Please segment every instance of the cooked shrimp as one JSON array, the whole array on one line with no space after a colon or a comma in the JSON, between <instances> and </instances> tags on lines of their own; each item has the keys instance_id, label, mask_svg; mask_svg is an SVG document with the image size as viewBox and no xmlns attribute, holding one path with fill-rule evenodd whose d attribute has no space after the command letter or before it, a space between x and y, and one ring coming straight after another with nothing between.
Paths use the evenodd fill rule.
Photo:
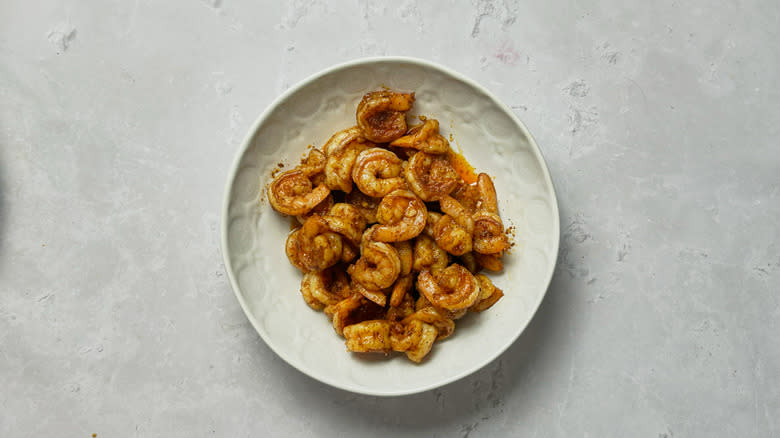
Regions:
<instances>
[{"instance_id":1,"label":"cooked shrimp","mask_svg":"<svg viewBox=\"0 0 780 438\"><path fill-rule=\"evenodd\" d=\"M381 198L371 197L366 195L359 190L356 190L346 195L345 202L357 208L363 216L368 224L372 224L377 222L376 217L376 212L381 201Z\"/></svg>"},{"instance_id":2,"label":"cooked shrimp","mask_svg":"<svg viewBox=\"0 0 780 438\"><path fill-rule=\"evenodd\" d=\"M437 340L441 340L447 338L454 332L455 324L453 320L447 317L434 307L425 307L411 314L401 321L403 323L407 323L413 320L418 320L432 325L436 328L438 333Z\"/></svg>"},{"instance_id":3,"label":"cooked shrimp","mask_svg":"<svg viewBox=\"0 0 780 438\"><path fill-rule=\"evenodd\" d=\"M446 268L449 263L449 254L439 246L434 239L424 234L422 234L415 239L413 254L413 261L412 268L416 273L427 269L434 273Z\"/></svg>"},{"instance_id":4,"label":"cooked shrimp","mask_svg":"<svg viewBox=\"0 0 780 438\"><path fill-rule=\"evenodd\" d=\"M331 268L317 272L311 272L304 274L301 285L301 291L304 297L310 296L320 304L319 308L311 305L307 299L308 304L318 310L327 305L333 305L350 296L352 292L349 286L349 281L344 271L338 269Z\"/></svg>"},{"instance_id":5,"label":"cooked shrimp","mask_svg":"<svg viewBox=\"0 0 780 438\"><path fill-rule=\"evenodd\" d=\"M409 359L416 363L420 363L424 358L430 352L437 337L437 331L435 327L429 324L421 323L422 329L419 338L419 340L406 350L406 354Z\"/></svg>"},{"instance_id":6,"label":"cooked shrimp","mask_svg":"<svg viewBox=\"0 0 780 438\"><path fill-rule=\"evenodd\" d=\"M439 132L439 122L434 119L426 119L423 124L412 127L406 135L395 140L390 143L391 146L411 148L424 152L435 154L445 154L449 149L449 143Z\"/></svg>"},{"instance_id":7,"label":"cooked shrimp","mask_svg":"<svg viewBox=\"0 0 780 438\"><path fill-rule=\"evenodd\" d=\"M433 275L429 270L425 270L420 273L417 280L417 288L434 306L453 311L464 309L472 306L479 299L480 289L479 283L473 275L460 265L453 264Z\"/></svg>"},{"instance_id":8,"label":"cooked shrimp","mask_svg":"<svg viewBox=\"0 0 780 438\"><path fill-rule=\"evenodd\" d=\"M321 151L315 148L312 148L306 158L302 160L300 164L297 168L306 174L307 176L312 177L325 171L326 161L327 160L325 154Z\"/></svg>"},{"instance_id":9,"label":"cooked shrimp","mask_svg":"<svg viewBox=\"0 0 780 438\"><path fill-rule=\"evenodd\" d=\"M453 311L444 309L444 308L434 306L425 296L426 295L421 294L415 303L415 311L419 311L426 308L433 308L442 316L453 321L459 319L465 315L468 311L468 309L462 309Z\"/></svg>"},{"instance_id":10,"label":"cooked shrimp","mask_svg":"<svg viewBox=\"0 0 780 438\"><path fill-rule=\"evenodd\" d=\"M369 290L379 290L387 288L391 286L399 276L401 267L398 253L392 245L385 243L372 241L364 237L363 241L360 248L361 257L354 264L349 267L347 271L353 280L361 284Z\"/></svg>"},{"instance_id":11,"label":"cooked shrimp","mask_svg":"<svg viewBox=\"0 0 780 438\"><path fill-rule=\"evenodd\" d=\"M408 241L400 241L393 244L398 253L401 265L401 270L400 275L404 276L410 274L412 269L413 259L413 249L412 244Z\"/></svg>"},{"instance_id":12,"label":"cooked shrimp","mask_svg":"<svg viewBox=\"0 0 780 438\"><path fill-rule=\"evenodd\" d=\"M405 173L406 180L411 190L425 202L436 201L453 191L458 183L459 177L456 171L450 164L446 157L423 152L417 152L409 161L405 169Z\"/></svg>"},{"instance_id":13,"label":"cooked shrimp","mask_svg":"<svg viewBox=\"0 0 780 438\"><path fill-rule=\"evenodd\" d=\"M413 287L414 279L412 275L405 275L398 278L392 288L390 303L391 306L399 306L403 301L409 290Z\"/></svg>"},{"instance_id":14,"label":"cooked shrimp","mask_svg":"<svg viewBox=\"0 0 780 438\"><path fill-rule=\"evenodd\" d=\"M371 148L363 151L359 154L352 170L352 177L359 190L365 194L374 197L382 197L395 190L405 187L405 182L402 176L402 162L396 155L386 149L378 148Z\"/></svg>"},{"instance_id":15,"label":"cooked shrimp","mask_svg":"<svg viewBox=\"0 0 780 438\"><path fill-rule=\"evenodd\" d=\"M299 169L293 169L277 176L269 186L267 193L268 199L272 207L280 213L293 216L303 215L307 213L327 198L331 190L324 185L319 185L313 189L312 182L307 174L303 171Z\"/></svg>"},{"instance_id":16,"label":"cooked shrimp","mask_svg":"<svg viewBox=\"0 0 780 438\"><path fill-rule=\"evenodd\" d=\"M321 217L316 215L311 217L299 228L293 231L288 237L286 244L287 255L293 265L305 272L320 271L333 265L339 261L342 255L342 243L341 236L331 231Z\"/></svg>"},{"instance_id":17,"label":"cooked shrimp","mask_svg":"<svg viewBox=\"0 0 780 438\"><path fill-rule=\"evenodd\" d=\"M487 174L483 173L478 175L478 181L477 185L480 195L480 203L477 211L473 216L474 226L473 247L476 252L484 254L495 254L500 253L509 248L509 242L504 230L503 224L498 214L497 202L495 189L491 179Z\"/></svg>"},{"instance_id":18,"label":"cooked shrimp","mask_svg":"<svg viewBox=\"0 0 780 438\"><path fill-rule=\"evenodd\" d=\"M356 127L352 127L338 132L331 137L326 143L323 148L327 158L326 164L324 169L325 175L325 184L332 190L340 190L350 194L352 188L352 169L356 160L358 155L364 150L370 146L362 136L361 131Z\"/></svg>"},{"instance_id":19,"label":"cooked shrimp","mask_svg":"<svg viewBox=\"0 0 780 438\"><path fill-rule=\"evenodd\" d=\"M358 253L358 249L356 245L352 243L347 239L342 239L342 253L341 262L348 263L353 261L357 257Z\"/></svg>"},{"instance_id":20,"label":"cooked shrimp","mask_svg":"<svg viewBox=\"0 0 780 438\"><path fill-rule=\"evenodd\" d=\"M503 264L500 253L494 254L481 254L477 252L472 252L478 265L479 266L489 271L498 272L503 270Z\"/></svg>"},{"instance_id":21,"label":"cooked shrimp","mask_svg":"<svg viewBox=\"0 0 780 438\"><path fill-rule=\"evenodd\" d=\"M438 245L453 255L462 255L472 250L472 240L474 225L471 215L454 199L448 196L444 196L440 201L441 209L447 214L440 219L434 227L435 238Z\"/></svg>"},{"instance_id":22,"label":"cooked shrimp","mask_svg":"<svg viewBox=\"0 0 780 438\"><path fill-rule=\"evenodd\" d=\"M359 244L363 233L366 227L366 223L365 219L358 208L352 205L344 203L337 203L331 207L329 211L323 217L323 218L331 230L340 234L348 239L355 244Z\"/></svg>"},{"instance_id":23,"label":"cooked shrimp","mask_svg":"<svg viewBox=\"0 0 780 438\"><path fill-rule=\"evenodd\" d=\"M296 216L297 221L302 224L311 216L316 214L322 216L326 214L334 204L333 194L331 193L321 202L308 212L302 215Z\"/></svg>"},{"instance_id":24,"label":"cooked shrimp","mask_svg":"<svg viewBox=\"0 0 780 438\"><path fill-rule=\"evenodd\" d=\"M475 305L474 305L468 310L475 312L481 312L489 308L497 302L504 295L502 290L496 287L488 277L482 274L479 274L475 276L480 285L480 295Z\"/></svg>"},{"instance_id":25,"label":"cooked shrimp","mask_svg":"<svg viewBox=\"0 0 780 438\"><path fill-rule=\"evenodd\" d=\"M410 110L415 99L413 93L398 93L384 90L366 93L357 107L356 116L357 124L365 138L376 143L386 143L403 136L407 129L406 116L406 111Z\"/></svg>"},{"instance_id":26,"label":"cooked shrimp","mask_svg":"<svg viewBox=\"0 0 780 438\"><path fill-rule=\"evenodd\" d=\"M410 191L406 190L395 190L383 198L377 210L377 219L380 224L372 227L372 239L382 242L393 242L404 241L414 238L422 232L425 226L427 217L427 208L420 198Z\"/></svg>"},{"instance_id":27,"label":"cooked shrimp","mask_svg":"<svg viewBox=\"0 0 780 438\"><path fill-rule=\"evenodd\" d=\"M365 286L358 282L353 282L351 288L363 296L367 299L380 306L384 307L387 302L387 296L385 290L378 290L366 288Z\"/></svg>"},{"instance_id":28,"label":"cooked shrimp","mask_svg":"<svg viewBox=\"0 0 780 438\"><path fill-rule=\"evenodd\" d=\"M480 194L476 183L473 184L469 184L463 181L459 181L454 190L449 195L459 202L468 212L473 213L477 211L477 208L480 202Z\"/></svg>"},{"instance_id":29,"label":"cooked shrimp","mask_svg":"<svg viewBox=\"0 0 780 438\"><path fill-rule=\"evenodd\" d=\"M354 352L378 352L387 353L391 350L390 333L390 322L385 320L369 320L348 326L343 329L343 333L346 339L346 344L347 350Z\"/></svg>"},{"instance_id":30,"label":"cooked shrimp","mask_svg":"<svg viewBox=\"0 0 780 438\"><path fill-rule=\"evenodd\" d=\"M473 274L478 273L481 267L478 264L474 252L468 252L458 257L458 262L471 272Z\"/></svg>"},{"instance_id":31,"label":"cooked shrimp","mask_svg":"<svg viewBox=\"0 0 780 438\"><path fill-rule=\"evenodd\" d=\"M324 312L332 322L333 328L339 335L343 335L343 331L344 327L366 320L380 318L384 313L384 309L374 303L367 300L360 294L354 294L334 305L325 306Z\"/></svg>"}]
</instances>

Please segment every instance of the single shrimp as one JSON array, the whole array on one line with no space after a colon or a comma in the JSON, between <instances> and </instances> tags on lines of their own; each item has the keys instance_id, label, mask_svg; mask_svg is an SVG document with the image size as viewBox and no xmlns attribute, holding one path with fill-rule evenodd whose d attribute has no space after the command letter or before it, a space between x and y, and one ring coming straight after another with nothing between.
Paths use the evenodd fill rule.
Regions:
<instances>
[{"instance_id":1,"label":"single shrimp","mask_svg":"<svg viewBox=\"0 0 780 438\"><path fill-rule=\"evenodd\" d=\"M481 312L491 307L504 295L502 290L495 286L489 278L481 273L475 276L480 285L480 295L476 303L469 310L473 312Z\"/></svg>"},{"instance_id":2,"label":"single shrimp","mask_svg":"<svg viewBox=\"0 0 780 438\"><path fill-rule=\"evenodd\" d=\"M324 185L319 185L313 189L312 182L308 176L301 170L295 169L279 174L270 185L267 192L268 199L272 207L280 213L293 216L304 215L326 199L331 191Z\"/></svg>"},{"instance_id":3,"label":"single shrimp","mask_svg":"<svg viewBox=\"0 0 780 438\"><path fill-rule=\"evenodd\" d=\"M440 213L429 211L427 217L426 221L426 225L423 231L424 234L432 238L435 238L435 234L434 230L436 223L444 216Z\"/></svg>"},{"instance_id":4,"label":"single shrimp","mask_svg":"<svg viewBox=\"0 0 780 438\"><path fill-rule=\"evenodd\" d=\"M446 318L454 321L463 317L467 313L469 309L467 308L462 309L453 311L434 306L424 295L421 294L415 303L415 311L419 311L426 308L430 308L435 309L438 314Z\"/></svg>"},{"instance_id":5,"label":"single shrimp","mask_svg":"<svg viewBox=\"0 0 780 438\"><path fill-rule=\"evenodd\" d=\"M325 270L317 272L311 272L304 274L301 285L301 291L305 300L307 295L320 304L313 306L307 299L306 302L318 311L328 305L336 304L352 294L347 276L342 270L330 268Z\"/></svg>"},{"instance_id":6,"label":"single shrimp","mask_svg":"<svg viewBox=\"0 0 780 438\"><path fill-rule=\"evenodd\" d=\"M415 100L414 93L400 93L384 90L368 93L364 95L357 108L356 115L357 125L366 139L376 143L386 143L403 136L407 129L406 112L410 110Z\"/></svg>"},{"instance_id":7,"label":"single shrimp","mask_svg":"<svg viewBox=\"0 0 780 438\"><path fill-rule=\"evenodd\" d=\"M408 358L416 363L421 362L426 355L430 352L437 337L437 330L433 325L414 319L405 324L397 322L390 323L390 342L392 350L400 352L405 352Z\"/></svg>"},{"instance_id":8,"label":"single shrimp","mask_svg":"<svg viewBox=\"0 0 780 438\"><path fill-rule=\"evenodd\" d=\"M349 193L352 191L352 169L359 153L371 146L370 146L362 136L360 129L353 127L338 132L331 137L323 147L327 160L324 168L325 176L325 184L332 190L339 190Z\"/></svg>"},{"instance_id":9,"label":"single shrimp","mask_svg":"<svg viewBox=\"0 0 780 438\"><path fill-rule=\"evenodd\" d=\"M428 202L433 201L437 201L454 190L459 181L459 177L456 171L445 157L423 152L417 152L409 161L405 169L405 177L410 189L424 201Z\"/></svg>"},{"instance_id":10,"label":"single shrimp","mask_svg":"<svg viewBox=\"0 0 780 438\"><path fill-rule=\"evenodd\" d=\"M347 240L342 239L342 251L341 262L345 263L349 263L353 261L357 257L358 253L358 247L347 239Z\"/></svg>"},{"instance_id":11,"label":"single shrimp","mask_svg":"<svg viewBox=\"0 0 780 438\"><path fill-rule=\"evenodd\" d=\"M357 208L365 219L367 224L372 224L377 222L376 215L379 203L381 202L381 198L367 196L359 190L355 190L346 195L345 202Z\"/></svg>"},{"instance_id":12,"label":"single shrimp","mask_svg":"<svg viewBox=\"0 0 780 438\"><path fill-rule=\"evenodd\" d=\"M348 351L357 352L376 352L387 353L391 350L390 333L390 322L385 320L369 320L344 327L343 332L346 339L346 346Z\"/></svg>"},{"instance_id":13,"label":"single shrimp","mask_svg":"<svg viewBox=\"0 0 780 438\"><path fill-rule=\"evenodd\" d=\"M480 203L477 211L473 216L474 227L473 242L473 247L476 252L484 254L495 254L500 253L509 248L509 242L504 230L503 224L498 214L497 199L494 185L490 177L485 172L478 175L477 185L480 195Z\"/></svg>"},{"instance_id":14,"label":"single shrimp","mask_svg":"<svg viewBox=\"0 0 780 438\"><path fill-rule=\"evenodd\" d=\"M372 241L364 236L360 249L361 257L352 265L350 265L347 271L353 280L361 284L366 288L370 290L381 290L389 287L393 284L400 274L400 260L397 252L393 246L387 243L378 242Z\"/></svg>"},{"instance_id":15,"label":"single shrimp","mask_svg":"<svg viewBox=\"0 0 780 438\"><path fill-rule=\"evenodd\" d=\"M412 127L405 136L399 138L391 142L389 146L411 148L432 154L445 154L450 148L449 142L439 133L439 122L434 119L426 119L423 124Z\"/></svg>"},{"instance_id":16,"label":"single shrimp","mask_svg":"<svg viewBox=\"0 0 780 438\"><path fill-rule=\"evenodd\" d=\"M365 219L358 208L352 205L344 203L337 203L332 206L323 218L331 230L340 234L345 237L353 243L357 245L361 240L363 232L366 227L366 223Z\"/></svg>"},{"instance_id":17,"label":"single shrimp","mask_svg":"<svg viewBox=\"0 0 780 438\"><path fill-rule=\"evenodd\" d=\"M415 239L413 253L413 261L412 268L416 273L427 269L434 273L440 271L448 266L450 257L448 253L439 246L434 239L424 234L422 234Z\"/></svg>"},{"instance_id":18,"label":"single shrimp","mask_svg":"<svg viewBox=\"0 0 780 438\"><path fill-rule=\"evenodd\" d=\"M440 201L441 210L447 214L439 220L434 227L435 238L438 245L450 253L457 256L472 251L472 239L474 228L474 223L470 214L453 198L449 196L444 196Z\"/></svg>"},{"instance_id":19,"label":"single shrimp","mask_svg":"<svg viewBox=\"0 0 780 438\"><path fill-rule=\"evenodd\" d=\"M410 241L401 241L393 243L393 245L398 253L401 266L400 276L404 276L411 273L413 263L414 255L413 247Z\"/></svg>"},{"instance_id":20,"label":"single shrimp","mask_svg":"<svg viewBox=\"0 0 780 438\"><path fill-rule=\"evenodd\" d=\"M395 190L404 188L406 184L402 176L402 162L396 155L386 149L378 148L371 148L363 151L359 154L355 163L352 169L352 177L359 190L368 196L377 197L382 197Z\"/></svg>"},{"instance_id":21,"label":"single shrimp","mask_svg":"<svg viewBox=\"0 0 780 438\"><path fill-rule=\"evenodd\" d=\"M433 275L429 270L422 271L419 275L417 281L417 290L427 298L434 306L453 311L470 308L479 298L480 290L479 283L471 273L460 265L453 264Z\"/></svg>"},{"instance_id":22,"label":"single shrimp","mask_svg":"<svg viewBox=\"0 0 780 438\"><path fill-rule=\"evenodd\" d=\"M300 227L290 233L285 246L287 255L292 264L305 272L320 271L334 265L342 258L342 241L341 236L331 231L321 217L316 215L311 217Z\"/></svg>"},{"instance_id":23,"label":"single shrimp","mask_svg":"<svg viewBox=\"0 0 780 438\"><path fill-rule=\"evenodd\" d=\"M384 308L373 303L365 299L362 295L356 293L334 305L325 306L324 312L331 321L334 329L339 335L343 335L343 331L344 327L366 320L381 318L385 312Z\"/></svg>"},{"instance_id":24,"label":"single shrimp","mask_svg":"<svg viewBox=\"0 0 780 438\"><path fill-rule=\"evenodd\" d=\"M377 210L377 220L382 225L374 225L370 231L373 240L384 242L394 242L410 240L420 234L425 227L427 216L427 208L420 198L410 191L406 190L395 190L383 198Z\"/></svg>"},{"instance_id":25,"label":"single shrimp","mask_svg":"<svg viewBox=\"0 0 780 438\"><path fill-rule=\"evenodd\" d=\"M477 208L480 202L480 194L476 183L472 184L469 184L461 180L449 195L459 202L468 212L473 213L477 211Z\"/></svg>"}]
</instances>

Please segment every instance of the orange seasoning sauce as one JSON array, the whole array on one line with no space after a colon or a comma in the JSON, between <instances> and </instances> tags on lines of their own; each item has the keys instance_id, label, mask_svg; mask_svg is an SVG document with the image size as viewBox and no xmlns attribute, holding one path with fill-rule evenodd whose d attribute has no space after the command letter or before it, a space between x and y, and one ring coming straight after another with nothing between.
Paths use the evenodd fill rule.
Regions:
<instances>
[{"instance_id":1,"label":"orange seasoning sauce","mask_svg":"<svg viewBox=\"0 0 780 438\"><path fill-rule=\"evenodd\" d=\"M468 184L472 184L477 182L477 175L474 168L465 158L460 152L456 152L451 147L447 152L447 158L450 163L463 180Z\"/></svg>"}]
</instances>

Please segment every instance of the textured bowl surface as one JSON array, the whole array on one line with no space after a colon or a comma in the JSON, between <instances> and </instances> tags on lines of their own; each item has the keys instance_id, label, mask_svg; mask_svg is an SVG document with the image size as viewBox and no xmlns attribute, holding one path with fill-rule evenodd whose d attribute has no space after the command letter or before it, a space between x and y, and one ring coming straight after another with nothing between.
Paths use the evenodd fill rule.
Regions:
<instances>
[{"instance_id":1,"label":"textured bowl surface","mask_svg":"<svg viewBox=\"0 0 780 438\"><path fill-rule=\"evenodd\" d=\"M372 58L335 66L302 82L278 98L256 121L240 150L228 179L223 207L222 242L225 265L234 290L248 318L269 347L292 366L315 379L345 390L374 395L402 395L432 389L470 374L493 360L518 338L541 303L555 267L559 241L559 217L555 193L543 158L531 135L511 111L482 87L458 74L425 61L406 58ZM343 338L336 334L323 313L311 310L304 302L299 291L301 273L291 266L283 251L291 220L272 211L264 192L273 169L282 161L287 169L296 164L309 144L320 148L332 133L355 124L355 107L364 93L382 87L416 91L416 103L411 115L421 114L439 119L443 136L453 135L452 148L459 148L474 168L494 176L501 215L506 226L516 226L515 248L505 259L505 272L491 277L506 295L486 313L468 315L457 322L454 335L436 345L426 360L417 366L402 355L364 357L346 352Z\"/></svg>"}]
</instances>

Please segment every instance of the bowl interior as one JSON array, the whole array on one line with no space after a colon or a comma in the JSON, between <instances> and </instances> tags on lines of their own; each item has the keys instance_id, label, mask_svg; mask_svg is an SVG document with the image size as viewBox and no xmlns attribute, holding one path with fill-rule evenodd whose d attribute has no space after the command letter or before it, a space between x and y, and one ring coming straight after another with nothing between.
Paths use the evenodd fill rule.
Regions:
<instances>
[{"instance_id":1,"label":"bowl interior","mask_svg":"<svg viewBox=\"0 0 780 438\"><path fill-rule=\"evenodd\" d=\"M375 395L407 394L434 388L474 372L502 353L523 331L543 298L556 262L559 232L558 211L553 187L539 150L523 125L483 88L456 74L426 62L408 59L376 59L341 65L309 79L284 94L259 119L239 155L227 186L223 223L223 250L228 273L237 296L250 321L270 348L297 369L321 381L346 390ZM383 86L417 92L413 113L438 118L443 136L452 135L452 143L476 169L493 175L498 195L500 212L506 226L515 226L515 247L505 258L505 272L490 276L506 295L492 309L457 320L454 336L437 344L423 364L414 364L401 355L391 357L354 355L345 351L344 340L335 333L324 314L308 308L299 291L301 275L286 259L283 246L291 223L271 209L264 192L273 171L281 162L287 169L295 165L310 144L320 148L335 131L355 125L355 108L363 93Z\"/></svg>"}]
</instances>

